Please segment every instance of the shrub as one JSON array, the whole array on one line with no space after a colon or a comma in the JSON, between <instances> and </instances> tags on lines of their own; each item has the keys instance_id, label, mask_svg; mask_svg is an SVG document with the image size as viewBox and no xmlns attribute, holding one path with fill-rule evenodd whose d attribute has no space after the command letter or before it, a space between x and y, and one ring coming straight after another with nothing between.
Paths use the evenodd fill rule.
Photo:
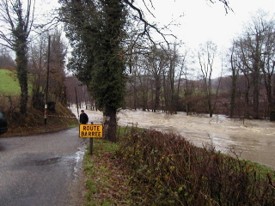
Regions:
<instances>
[{"instance_id":1,"label":"shrub","mask_svg":"<svg viewBox=\"0 0 275 206\"><path fill-rule=\"evenodd\" d=\"M275 190L273 181L275 176L274 172L265 178L258 174L252 164L232 157L226 156L218 152L213 148L199 148L187 141L181 136L173 134L165 134L155 131L132 129L121 142L121 146L118 154L132 175L131 186L136 189L132 191L133 205L190 205L194 206L199 205L275 205Z\"/></svg>"}]
</instances>

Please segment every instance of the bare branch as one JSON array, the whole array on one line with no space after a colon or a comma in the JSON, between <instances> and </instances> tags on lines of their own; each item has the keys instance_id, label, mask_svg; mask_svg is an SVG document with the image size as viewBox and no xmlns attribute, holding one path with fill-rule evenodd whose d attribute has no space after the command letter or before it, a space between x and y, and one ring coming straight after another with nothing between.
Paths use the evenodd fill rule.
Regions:
<instances>
[{"instance_id":1,"label":"bare branch","mask_svg":"<svg viewBox=\"0 0 275 206\"><path fill-rule=\"evenodd\" d=\"M25 24L25 33L26 31L28 36L30 32L33 25L34 19L35 2L35 0L34 0L32 4L32 0L28 0L27 11L25 17L26 21L25 19L26 26ZM32 15L30 15L31 9L32 11ZM32 10L31 8L32 5ZM27 29L30 28L29 30Z\"/></svg>"},{"instance_id":2,"label":"bare branch","mask_svg":"<svg viewBox=\"0 0 275 206\"><path fill-rule=\"evenodd\" d=\"M146 0L142 0L145 7L148 12L154 17L156 17L154 15L148 7L145 1ZM151 6L154 10L154 8L153 4L151 0L149 0Z\"/></svg>"},{"instance_id":3,"label":"bare branch","mask_svg":"<svg viewBox=\"0 0 275 206\"><path fill-rule=\"evenodd\" d=\"M137 36L142 36L146 34L147 34L148 37L150 41L154 44L156 44L155 43L150 34L149 29L151 28L153 29L163 38L167 45L169 45L169 43L167 39L166 40L166 35L158 29L155 25L151 24L146 20L145 19L142 11L134 5L133 4L133 3L128 0L124 0L124 2L128 5L134 10L138 13L139 19L139 20L143 22L144 26L143 27L143 31ZM152 4L151 0L150 0L151 4ZM171 35L175 37L175 36L171 34Z\"/></svg>"},{"instance_id":4,"label":"bare branch","mask_svg":"<svg viewBox=\"0 0 275 206\"><path fill-rule=\"evenodd\" d=\"M6 11L6 15L8 16L3 15L3 16L7 21L7 23L9 23L11 27L12 30L14 30L15 26L14 28L14 24L10 14L10 12L7 0L6 1L2 3L4 3L3 7L4 5L4 10Z\"/></svg>"},{"instance_id":5,"label":"bare branch","mask_svg":"<svg viewBox=\"0 0 275 206\"><path fill-rule=\"evenodd\" d=\"M6 47L12 50L14 48L10 46L11 45L5 44L0 42L0 46L1 45L4 47Z\"/></svg>"},{"instance_id":6,"label":"bare branch","mask_svg":"<svg viewBox=\"0 0 275 206\"><path fill-rule=\"evenodd\" d=\"M228 0L217 0L220 2L224 5L224 8L227 15L228 13L228 11L232 11L234 10L230 7L229 2ZM214 4L215 3L217 2L214 0L209 0L210 2Z\"/></svg>"}]
</instances>

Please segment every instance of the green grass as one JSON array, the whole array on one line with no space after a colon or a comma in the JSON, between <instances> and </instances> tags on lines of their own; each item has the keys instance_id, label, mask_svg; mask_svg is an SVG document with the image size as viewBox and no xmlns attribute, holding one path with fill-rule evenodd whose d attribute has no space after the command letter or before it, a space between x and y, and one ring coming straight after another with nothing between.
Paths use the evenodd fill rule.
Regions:
<instances>
[{"instance_id":1,"label":"green grass","mask_svg":"<svg viewBox=\"0 0 275 206\"><path fill-rule=\"evenodd\" d=\"M264 165L262 165L258 163L247 160L242 160L245 162L253 169L255 170L261 179L266 179L267 175L269 174L273 180L274 182L275 178L275 171L271 168L268 167Z\"/></svg>"},{"instance_id":2,"label":"green grass","mask_svg":"<svg viewBox=\"0 0 275 206\"><path fill-rule=\"evenodd\" d=\"M111 200L103 198L103 199L98 200L95 196L96 194L100 192L100 188L109 187L109 182L107 177L110 175L106 165L102 164L97 164L95 159L90 156L89 152L86 152L85 156L84 157L84 169L87 179L85 184L86 188L86 195L85 193L86 199L86 206L95 206L99 205L103 206L104 205L108 206L112 204ZM93 148L93 156L95 156L100 159L102 154L108 152L113 152L116 150L114 144L111 143L107 141L100 139L94 139ZM99 182L94 179L94 177L98 177L100 180Z\"/></svg>"},{"instance_id":3,"label":"green grass","mask_svg":"<svg viewBox=\"0 0 275 206\"><path fill-rule=\"evenodd\" d=\"M0 96L20 96L20 86L18 81L17 74L16 70L11 70L0 68ZM28 75L28 92L31 96L32 91L32 87L31 78L33 78L33 76L32 75Z\"/></svg>"},{"instance_id":4,"label":"green grass","mask_svg":"<svg viewBox=\"0 0 275 206\"><path fill-rule=\"evenodd\" d=\"M104 152L111 153L113 154L114 153L118 150L119 147L118 144L110 142L111 141L107 141L102 139L94 139L94 151L96 154Z\"/></svg>"},{"instance_id":5,"label":"green grass","mask_svg":"<svg viewBox=\"0 0 275 206\"><path fill-rule=\"evenodd\" d=\"M20 94L20 89L18 81L16 74L16 72L14 71L4 69L0 69L0 94L2 95L19 96Z\"/></svg>"},{"instance_id":6,"label":"green grass","mask_svg":"<svg viewBox=\"0 0 275 206\"><path fill-rule=\"evenodd\" d=\"M114 143L101 139L94 139L93 146L93 155L91 156L88 151L86 153L84 157L83 165L86 178L85 187L86 185L86 191L85 196L86 200L84 205L89 206L101 206L124 205L128 205L127 192L128 191L124 189L127 187L127 181L123 177L121 170L116 166L118 161L115 157L115 153L118 151L119 147L118 143Z\"/></svg>"}]
</instances>

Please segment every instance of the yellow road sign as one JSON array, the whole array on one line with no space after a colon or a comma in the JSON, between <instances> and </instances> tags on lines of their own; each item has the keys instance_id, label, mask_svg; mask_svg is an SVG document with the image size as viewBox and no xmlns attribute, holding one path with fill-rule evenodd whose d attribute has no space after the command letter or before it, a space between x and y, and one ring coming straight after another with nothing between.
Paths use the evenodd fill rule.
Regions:
<instances>
[{"instance_id":1,"label":"yellow road sign","mask_svg":"<svg viewBox=\"0 0 275 206\"><path fill-rule=\"evenodd\" d=\"M100 124L80 124L79 127L79 137L82 138L102 138L103 134L103 126Z\"/></svg>"}]
</instances>

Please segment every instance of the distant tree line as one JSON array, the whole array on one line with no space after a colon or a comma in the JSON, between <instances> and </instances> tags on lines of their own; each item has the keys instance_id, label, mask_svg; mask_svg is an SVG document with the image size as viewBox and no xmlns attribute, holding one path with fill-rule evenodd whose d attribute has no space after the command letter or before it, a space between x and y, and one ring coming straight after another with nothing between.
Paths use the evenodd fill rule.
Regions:
<instances>
[{"instance_id":1,"label":"distant tree line","mask_svg":"<svg viewBox=\"0 0 275 206\"><path fill-rule=\"evenodd\" d=\"M275 82L274 74L275 64L275 20L268 18L267 14L260 12L259 14L253 17L252 21L248 24L243 33L243 34L234 40L230 52L230 65L232 81L230 107L230 117L237 113L237 107L241 106L243 115L246 117L252 116L254 118L259 118L263 116L263 114L268 113L275 110L275 88L274 90Z\"/></svg>"},{"instance_id":2,"label":"distant tree line","mask_svg":"<svg viewBox=\"0 0 275 206\"><path fill-rule=\"evenodd\" d=\"M214 62L217 61L217 46L212 42L207 42L201 46L192 60L196 64L191 66L188 62L188 52L181 54L179 51L180 45L175 43L173 48L164 48L153 45L146 53L142 52L145 48L137 48L132 54L129 65L131 71L128 76L127 93L125 100L125 107L136 109L151 110L151 111L162 110L169 113L175 113L176 111L197 112L202 112L207 113L211 116L215 113L222 113L232 117L254 118L256 119L269 117L270 113L275 110L275 92L274 88L275 84L274 72L275 64L275 21L262 12L253 17L251 21L240 36L235 38L220 69L222 75L222 70L227 71L226 75L213 78Z\"/></svg>"}]
</instances>

